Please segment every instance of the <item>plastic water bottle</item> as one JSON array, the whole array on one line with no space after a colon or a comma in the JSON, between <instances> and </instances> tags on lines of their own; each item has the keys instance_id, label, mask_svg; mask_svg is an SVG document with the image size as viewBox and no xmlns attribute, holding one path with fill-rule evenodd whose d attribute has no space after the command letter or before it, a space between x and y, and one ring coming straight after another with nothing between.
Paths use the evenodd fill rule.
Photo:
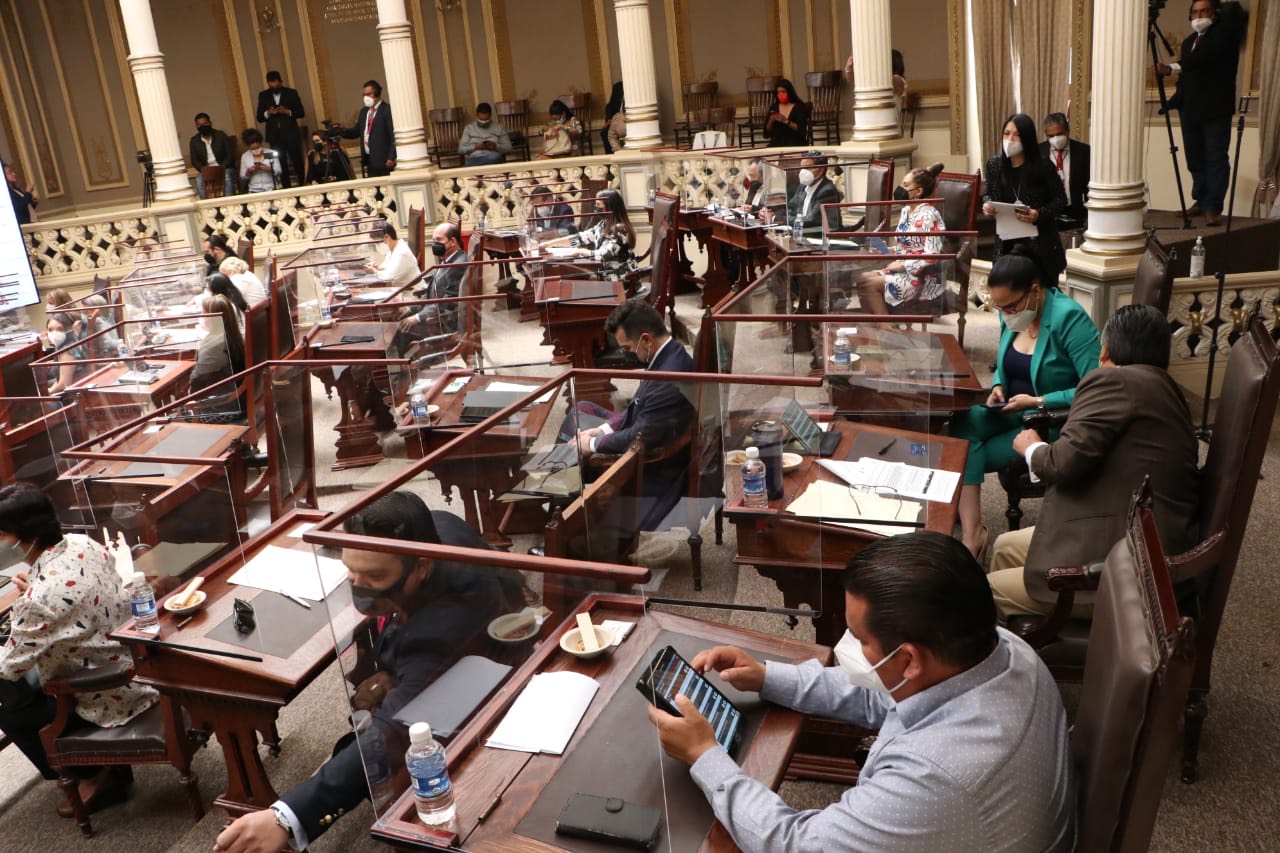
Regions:
<instances>
[{"instance_id":1,"label":"plastic water bottle","mask_svg":"<svg viewBox=\"0 0 1280 853\"><path fill-rule=\"evenodd\" d=\"M386 753L385 740L371 713L367 710L357 710L351 715L375 810L380 811L389 803L393 796L392 775Z\"/></svg>"},{"instance_id":2,"label":"plastic water bottle","mask_svg":"<svg viewBox=\"0 0 1280 853\"><path fill-rule=\"evenodd\" d=\"M793 242L799 244L804 242L804 224L802 216L797 215L792 227L792 236Z\"/></svg>"},{"instance_id":3,"label":"plastic water bottle","mask_svg":"<svg viewBox=\"0 0 1280 853\"><path fill-rule=\"evenodd\" d=\"M122 337L119 342L118 347L118 357L123 364L127 365L130 355L129 347L127 341Z\"/></svg>"},{"instance_id":4,"label":"plastic water bottle","mask_svg":"<svg viewBox=\"0 0 1280 853\"><path fill-rule=\"evenodd\" d=\"M768 505L768 497L766 491L766 469L764 463L759 457L759 449L753 446L746 449L746 460L742 467L742 478L743 500L744 505L750 507L764 507Z\"/></svg>"},{"instance_id":5,"label":"plastic water bottle","mask_svg":"<svg viewBox=\"0 0 1280 853\"><path fill-rule=\"evenodd\" d=\"M132 615L135 621L135 627L139 630L149 631L158 630L158 621L157 610L154 592L146 580L145 574L135 571L127 587Z\"/></svg>"},{"instance_id":6,"label":"plastic water bottle","mask_svg":"<svg viewBox=\"0 0 1280 853\"><path fill-rule=\"evenodd\" d=\"M1190 253L1190 264L1189 277L1193 279L1202 279L1204 276L1205 260L1206 252L1203 242L1202 236L1197 236L1196 241Z\"/></svg>"},{"instance_id":7,"label":"plastic water bottle","mask_svg":"<svg viewBox=\"0 0 1280 853\"><path fill-rule=\"evenodd\" d=\"M832 352L832 359L837 370L840 371L847 371L850 369L852 360L850 344L846 335L842 333L838 333L834 341Z\"/></svg>"},{"instance_id":8,"label":"plastic water bottle","mask_svg":"<svg viewBox=\"0 0 1280 853\"><path fill-rule=\"evenodd\" d=\"M448 773L445 749L433 738L429 724L422 722L412 725L409 730L410 746L405 755L406 767L412 781L418 817L424 824L436 826L448 823L455 815L454 795Z\"/></svg>"},{"instance_id":9,"label":"plastic water bottle","mask_svg":"<svg viewBox=\"0 0 1280 853\"><path fill-rule=\"evenodd\" d=\"M411 395L411 410L415 423L419 425L427 425L430 421L429 405L427 395L425 391L419 391Z\"/></svg>"}]
</instances>

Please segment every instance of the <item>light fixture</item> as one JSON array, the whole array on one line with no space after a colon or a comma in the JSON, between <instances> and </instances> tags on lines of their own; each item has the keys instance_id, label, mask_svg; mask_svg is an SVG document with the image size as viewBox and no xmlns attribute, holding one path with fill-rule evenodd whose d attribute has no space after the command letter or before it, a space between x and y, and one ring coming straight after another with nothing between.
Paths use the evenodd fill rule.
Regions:
<instances>
[{"instance_id":1,"label":"light fixture","mask_svg":"<svg viewBox=\"0 0 1280 853\"><path fill-rule=\"evenodd\" d=\"M260 10L258 14L260 32L265 34L273 31L279 28L279 20L274 6L267 2Z\"/></svg>"},{"instance_id":2,"label":"light fixture","mask_svg":"<svg viewBox=\"0 0 1280 853\"><path fill-rule=\"evenodd\" d=\"M446 12L459 9L462 4L461 0L436 0L435 6L439 12Z\"/></svg>"}]
</instances>

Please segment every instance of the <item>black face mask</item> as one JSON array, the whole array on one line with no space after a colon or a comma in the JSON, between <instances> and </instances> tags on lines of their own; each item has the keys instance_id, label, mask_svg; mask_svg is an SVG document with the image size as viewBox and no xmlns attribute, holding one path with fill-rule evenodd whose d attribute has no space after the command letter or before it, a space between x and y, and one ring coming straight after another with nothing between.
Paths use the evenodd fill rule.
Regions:
<instances>
[{"instance_id":1,"label":"black face mask","mask_svg":"<svg viewBox=\"0 0 1280 853\"><path fill-rule=\"evenodd\" d=\"M213 133L213 129L210 125L205 125L198 128L198 133L203 137L211 137Z\"/></svg>"},{"instance_id":2,"label":"black face mask","mask_svg":"<svg viewBox=\"0 0 1280 853\"><path fill-rule=\"evenodd\" d=\"M758 180L749 181L748 187L750 191L754 191L758 189L762 186L762 181Z\"/></svg>"},{"instance_id":3,"label":"black face mask","mask_svg":"<svg viewBox=\"0 0 1280 853\"><path fill-rule=\"evenodd\" d=\"M893 199L900 201L906 201L910 199L908 190L901 186L897 186L893 192Z\"/></svg>"},{"instance_id":4,"label":"black face mask","mask_svg":"<svg viewBox=\"0 0 1280 853\"><path fill-rule=\"evenodd\" d=\"M407 569L394 584L384 590L351 583L353 605L357 611L365 615L388 615L398 604L409 574ZM380 602L389 602L390 606L380 605Z\"/></svg>"},{"instance_id":5,"label":"black face mask","mask_svg":"<svg viewBox=\"0 0 1280 853\"><path fill-rule=\"evenodd\" d=\"M319 151L323 151L324 147L324 143L320 141L315 141L317 142L313 142L313 146L314 150Z\"/></svg>"},{"instance_id":6,"label":"black face mask","mask_svg":"<svg viewBox=\"0 0 1280 853\"><path fill-rule=\"evenodd\" d=\"M431 249L435 257L443 257L446 252L446 247L444 243L433 241L431 244Z\"/></svg>"},{"instance_id":7,"label":"black face mask","mask_svg":"<svg viewBox=\"0 0 1280 853\"><path fill-rule=\"evenodd\" d=\"M206 253L203 257L206 263L211 266L218 263L216 258L210 253Z\"/></svg>"}]
</instances>

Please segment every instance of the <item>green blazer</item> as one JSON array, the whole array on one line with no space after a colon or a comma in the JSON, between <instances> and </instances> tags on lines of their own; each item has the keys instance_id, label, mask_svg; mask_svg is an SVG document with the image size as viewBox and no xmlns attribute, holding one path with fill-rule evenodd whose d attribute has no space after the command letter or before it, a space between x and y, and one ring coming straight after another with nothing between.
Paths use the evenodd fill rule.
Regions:
<instances>
[{"instance_id":1,"label":"green blazer","mask_svg":"<svg viewBox=\"0 0 1280 853\"><path fill-rule=\"evenodd\" d=\"M1043 397L1047 408L1064 408L1070 405L1080 380L1099 365L1100 337L1095 324L1082 306L1055 288L1044 288L1045 305L1040 318L1040 329L1031 363L1031 382L1037 396ZM993 385L1006 385L1003 370L1005 353L1018 333L1006 327L1002 311L1000 315L1001 334L997 354Z\"/></svg>"}]
</instances>

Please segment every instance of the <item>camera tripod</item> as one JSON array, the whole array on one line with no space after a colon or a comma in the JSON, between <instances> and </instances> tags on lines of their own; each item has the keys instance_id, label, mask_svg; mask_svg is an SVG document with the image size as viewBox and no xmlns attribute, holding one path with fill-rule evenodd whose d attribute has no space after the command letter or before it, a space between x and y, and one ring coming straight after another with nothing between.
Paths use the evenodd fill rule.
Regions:
<instances>
[{"instance_id":1,"label":"camera tripod","mask_svg":"<svg viewBox=\"0 0 1280 853\"><path fill-rule=\"evenodd\" d=\"M1147 37L1160 104L1159 114L1164 117L1169 144L1169 148L1178 195L1183 229L1191 229L1191 219L1185 197L1178 156L1178 147L1175 140L1163 76L1159 72L1160 59L1157 41L1162 45L1170 57L1174 55L1173 47L1159 27L1158 20L1159 12L1166 3L1161 0L1148 0L1148 28Z\"/></svg>"}]
</instances>

